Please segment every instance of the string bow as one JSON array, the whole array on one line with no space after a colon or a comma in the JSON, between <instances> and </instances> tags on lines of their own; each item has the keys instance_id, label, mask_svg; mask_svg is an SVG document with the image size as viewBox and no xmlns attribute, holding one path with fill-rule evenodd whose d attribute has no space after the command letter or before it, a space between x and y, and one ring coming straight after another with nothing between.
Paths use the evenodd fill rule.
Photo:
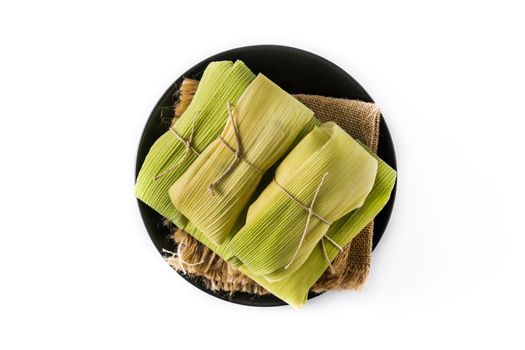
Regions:
<instances>
[{"instance_id":1,"label":"string bow","mask_svg":"<svg viewBox=\"0 0 525 350\"><path fill-rule=\"evenodd\" d=\"M303 203L294 196L274 179L274 181L279 188L286 194L296 203L308 212L308 214L304 229L297 247L290 262L283 269L288 269L293 263L296 259L300 249L303 244L307 234L311 220L314 216L321 221L329 225L334 224L318 214L314 210L314 206L316 202L318 195L328 173L325 173L321 179L318 185L314 194L311 202L309 206L304 205ZM344 250L339 244L332 239L326 235L324 235L321 240L321 243L324 256L328 263L331 271L333 274L334 270L327 253L325 244L324 239L328 240L331 243L340 251Z\"/></svg>"}]
</instances>

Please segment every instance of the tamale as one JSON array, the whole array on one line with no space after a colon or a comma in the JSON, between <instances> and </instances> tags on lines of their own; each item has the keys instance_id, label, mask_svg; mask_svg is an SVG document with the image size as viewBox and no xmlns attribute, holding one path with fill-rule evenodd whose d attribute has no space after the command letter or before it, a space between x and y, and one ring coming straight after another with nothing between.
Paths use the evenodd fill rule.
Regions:
<instances>
[{"instance_id":1,"label":"tamale","mask_svg":"<svg viewBox=\"0 0 525 350\"><path fill-rule=\"evenodd\" d=\"M228 114L224 106L229 102L236 103L249 84L255 79L255 75L241 62L220 61L210 63L207 67L193 99L187 109L175 123L152 146L141 168L135 187L135 196L163 216L172 221L179 227L185 227L187 221L184 217L172 204L168 194L168 189L181 175L207 146L218 137L224 127Z\"/></svg>"},{"instance_id":2,"label":"tamale","mask_svg":"<svg viewBox=\"0 0 525 350\"><path fill-rule=\"evenodd\" d=\"M262 276L253 274L247 266L241 265L236 267L274 295L296 308L302 307L306 302L309 290L329 266L329 261L333 261L339 251L333 244L327 244L323 247L321 241L315 247L302 266L292 274L276 282L271 282ZM396 181L396 171L383 161L376 157L378 164L377 173L373 187L362 206L354 210L333 224L325 235L341 246L345 246L378 214L388 201Z\"/></svg>"},{"instance_id":3,"label":"tamale","mask_svg":"<svg viewBox=\"0 0 525 350\"><path fill-rule=\"evenodd\" d=\"M329 122L311 131L278 166L273 180L249 208L245 226L236 234L229 244L229 249L242 264L254 274L262 276L270 281L278 281L295 272L306 260L318 243L324 244L335 244L324 237L332 223L362 205L373 186L377 170L377 160L335 123Z\"/></svg>"},{"instance_id":4,"label":"tamale","mask_svg":"<svg viewBox=\"0 0 525 350\"><path fill-rule=\"evenodd\" d=\"M209 145L187 170L170 188L169 194L175 207L188 218L195 227L217 244L222 244L229 236L241 213L245 208L265 172L282 157L296 141L303 131L314 121L313 112L260 73L246 90L235 106L224 106L225 110L229 109L230 117L221 136Z\"/></svg>"}]
</instances>

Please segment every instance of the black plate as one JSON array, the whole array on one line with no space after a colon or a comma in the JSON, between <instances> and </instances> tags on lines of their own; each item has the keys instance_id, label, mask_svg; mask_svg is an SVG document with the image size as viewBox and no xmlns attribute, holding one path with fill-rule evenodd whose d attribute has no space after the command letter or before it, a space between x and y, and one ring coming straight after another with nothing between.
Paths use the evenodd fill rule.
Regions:
<instances>
[{"instance_id":1,"label":"black plate","mask_svg":"<svg viewBox=\"0 0 525 350\"><path fill-rule=\"evenodd\" d=\"M309 52L290 47L270 45L259 45L239 48L220 53L204 60L187 71L173 83L163 95L154 108L145 126L139 146L136 165L136 177L151 146L167 129L169 124L166 120L170 115L165 113L161 114L162 110L166 111L174 103L173 99L178 87L184 78L200 79L204 70L210 62L224 60L241 60L256 74L261 72L288 92L295 93L312 94L361 100L369 102L374 102L368 94L352 77L336 65L325 59ZM174 250L173 242L168 238L169 230L162 225L162 219L160 215L139 200L138 205L145 225L150 237L158 251L162 254L162 248ZM181 274L188 281L200 289L218 298L240 304L254 306L276 306L286 304L272 295L260 296L240 292L233 294L212 292L205 287L200 278L191 277ZM392 167L397 169L393 143L385 120L381 115L378 155ZM397 184L393 191L390 200L375 219L374 224L373 249L377 246L387 226L393 207ZM313 293L308 298L318 295Z\"/></svg>"}]
</instances>

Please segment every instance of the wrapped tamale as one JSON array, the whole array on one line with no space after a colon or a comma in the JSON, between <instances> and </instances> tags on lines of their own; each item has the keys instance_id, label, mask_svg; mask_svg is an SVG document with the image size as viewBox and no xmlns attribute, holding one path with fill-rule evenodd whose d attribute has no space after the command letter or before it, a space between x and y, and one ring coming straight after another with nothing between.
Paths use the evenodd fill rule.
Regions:
<instances>
[{"instance_id":1,"label":"wrapped tamale","mask_svg":"<svg viewBox=\"0 0 525 350\"><path fill-rule=\"evenodd\" d=\"M310 125L315 122L313 112L263 75L259 74L246 90L236 105L229 104L222 107L230 113L225 128L220 137L209 145L169 190L169 194L175 207L200 231L215 243L221 244L228 238L239 216L245 208L265 172L282 157Z\"/></svg>"},{"instance_id":2,"label":"wrapped tamale","mask_svg":"<svg viewBox=\"0 0 525 350\"><path fill-rule=\"evenodd\" d=\"M205 70L192 102L181 116L155 143L150 150L139 173L135 187L135 196L159 213L179 226L184 227L187 221L184 217L172 204L168 194L169 187L174 183L196 158L211 142L217 138L223 129L229 114L224 107L227 103L236 103L244 91L256 77L242 62L219 61L210 63Z\"/></svg>"},{"instance_id":3,"label":"wrapped tamale","mask_svg":"<svg viewBox=\"0 0 525 350\"><path fill-rule=\"evenodd\" d=\"M329 122L311 131L277 167L273 180L249 208L245 226L241 229L229 243L229 248L234 256L255 275L263 276L269 281L278 281L295 272L307 259L317 244L335 244L330 241L323 241L330 226L342 217L363 204L373 186L377 170L377 161L371 154L335 123Z\"/></svg>"},{"instance_id":4,"label":"wrapped tamale","mask_svg":"<svg viewBox=\"0 0 525 350\"><path fill-rule=\"evenodd\" d=\"M241 264L237 268L274 295L296 308L302 307L306 302L309 290L325 271L339 252L336 246L330 243L323 245L321 240L312 251L302 266L292 274L276 282L270 282L263 276L253 274L247 267ZM373 187L362 206L354 210L331 225L325 236L342 247L349 243L381 210L388 201L396 181L396 171L380 159L376 158L378 162L377 173Z\"/></svg>"}]
</instances>

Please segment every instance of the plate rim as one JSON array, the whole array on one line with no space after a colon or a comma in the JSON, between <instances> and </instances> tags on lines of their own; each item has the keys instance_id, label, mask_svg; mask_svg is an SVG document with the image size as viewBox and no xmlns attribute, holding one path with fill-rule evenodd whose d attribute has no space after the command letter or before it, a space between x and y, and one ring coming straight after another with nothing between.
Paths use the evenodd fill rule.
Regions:
<instances>
[{"instance_id":1,"label":"plate rim","mask_svg":"<svg viewBox=\"0 0 525 350\"><path fill-rule=\"evenodd\" d=\"M265 44L239 47L217 53L199 62L188 69L171 84L160 97L150 113L143 129L139 143L135 164L135 183L143 161L141 157L141 151L145 146L147 132L151 123L155 119L164 100L172 96L174 91L186 77L202 74L198 68L211 62L218 59L223 60L222 56L234 56L246 51L266 50L289 51L321 61L335 69L347 79L351 81L360 92L368 98L370 102L375 102L359 82L348 73L334 63L314 53L290 46ZM189 283L208 294L225 301L237 304L256 307L271 307L287 305L285 302L272 295L259 296L241 292L230 293L226 292L217 292L207 289L200 276L192 276L176 271L182 277ZM381 158L381 151L387 151L389 160L388 164L397 171L397 159L393 141L387 124L381 112L378 154ZM398 183L397 178L389 200L377 217L382 214L384 225L381 230L374 230L372 250L376 248L388 226L395 202ZM154 240L153 233L146 223L147 209L153 210L137 198L138 205L141 217L149 237L157 251L162 255L162 250L158 248ZM310 292L308 299L324 294ZM242 294L242 298L235 297Z\"/></svg>"}]
</instances>

